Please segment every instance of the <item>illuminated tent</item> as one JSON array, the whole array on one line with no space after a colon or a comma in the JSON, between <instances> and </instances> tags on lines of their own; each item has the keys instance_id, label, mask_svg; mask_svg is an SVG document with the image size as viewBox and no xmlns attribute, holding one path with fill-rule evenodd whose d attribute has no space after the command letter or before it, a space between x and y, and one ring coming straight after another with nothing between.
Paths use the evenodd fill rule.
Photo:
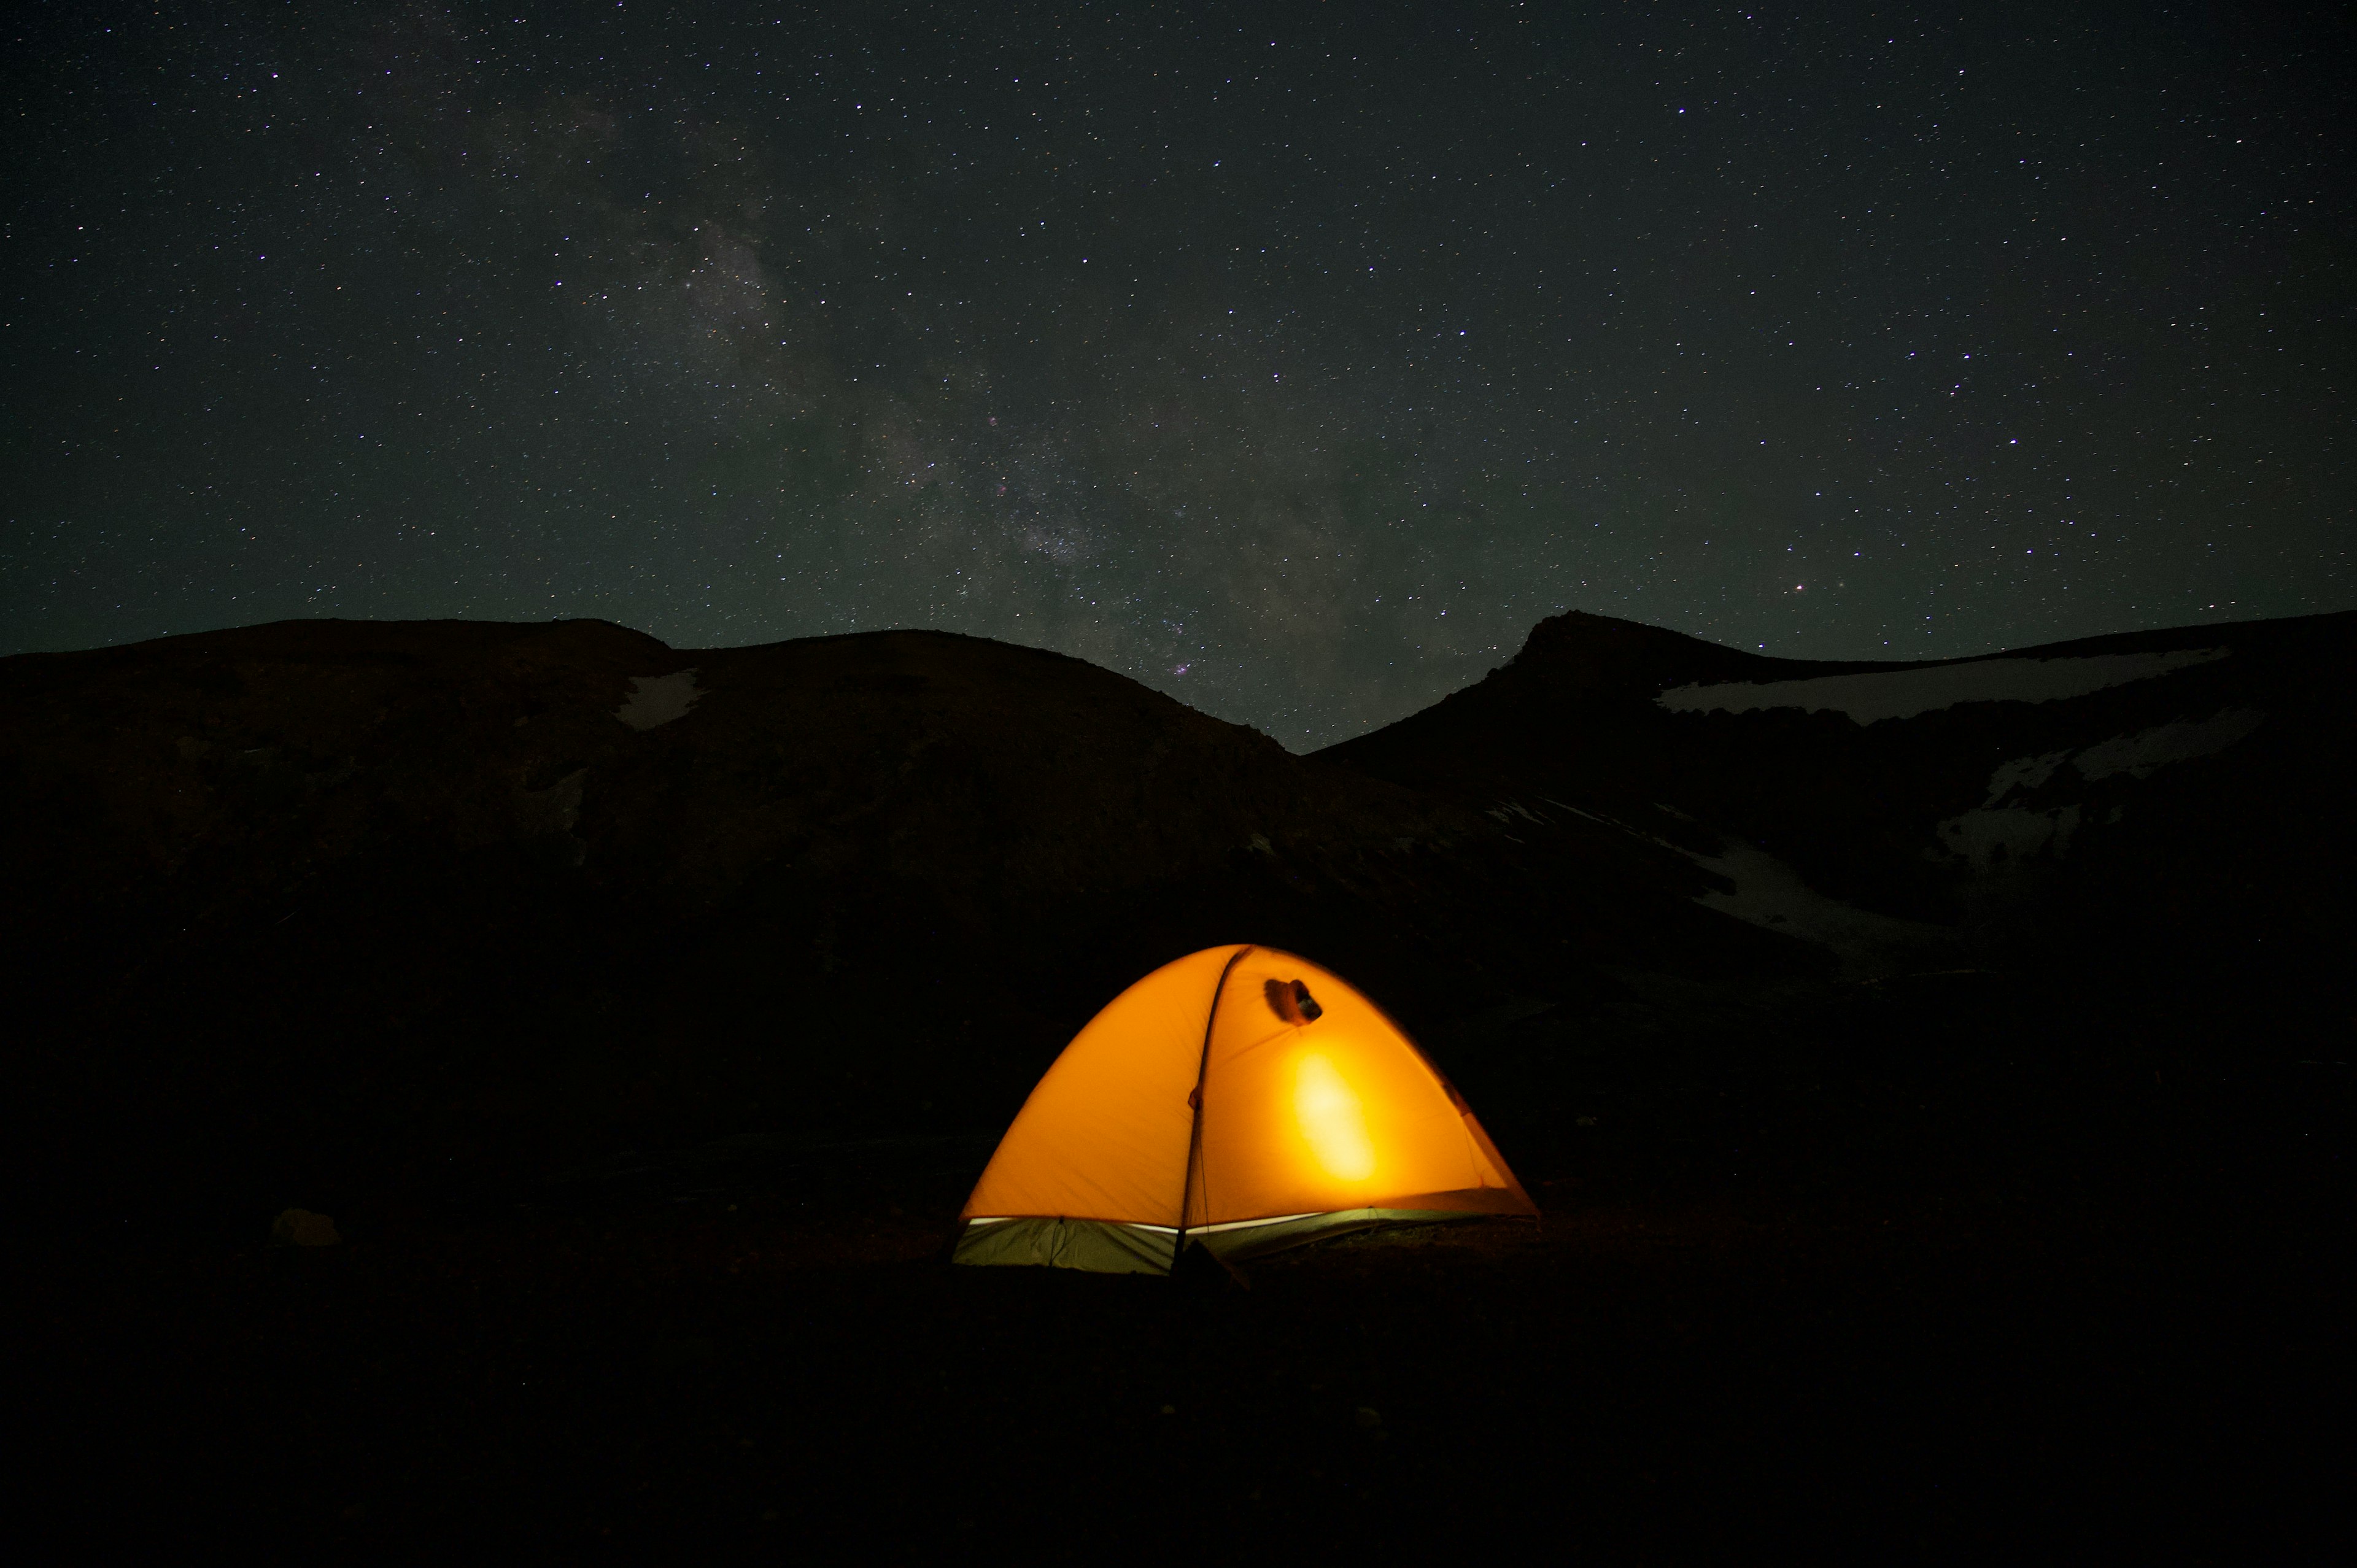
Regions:
<instances>
[{"instance_id":1,"label":"illuminated tent","mask_svg":"<svg viewBox=\"0 0 2357 1568\"><path fill-rule=\"evenodd\" d=\"M1183 1247L1200 1244L1222 1261L1249 1256L1341 1230L1490 1214L1535 1215L1535 1208L1462 1100L1399 1028L1368 1000L1329 972L1277 950L1246 945L1208 949L1165 965L1123 992L1070 1042L1028 1097L964 1207L954 1261L972 1264L1045 1264L1107 1272L1168 1273Z\"/></svg>"}]
</instances>

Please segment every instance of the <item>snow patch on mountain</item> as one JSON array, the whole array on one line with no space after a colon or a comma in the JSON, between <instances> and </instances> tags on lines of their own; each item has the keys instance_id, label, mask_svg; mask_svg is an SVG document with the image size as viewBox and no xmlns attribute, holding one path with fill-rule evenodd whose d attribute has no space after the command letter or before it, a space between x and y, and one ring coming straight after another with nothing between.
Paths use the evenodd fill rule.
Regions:
<instances>
[{"instance_id":1,"label":"snow patch on mountain","mask_svg":"<svg viewBox=\"0 0 2357 1568\"><path fill-rule=\"evenodd\" d=\"M1863 726L1891 718L1909 718L1970 702L2043 703L2077 697L2228 657L2232 650L2215 648L2046 659L2006 658L1864 673L1824 676L1777 682L1690 684L1661 693L1656 703L1671 711L1741 713L1776 709L1839 712Z\"/></svg>"},{"instance_id":2,"label":"snow patch on mountain","mask_svg":"<svg viewBox=\"0 0 2357 1568\"><path fill-rule=\"evenodd\" d=\"M2254 733L2266 715L2256 709L2227 709L2201 721L2180 720L2128 736L2117 736L2081 752L2072 765L2090 782L2124 772L2140 780L2166 764L2215 755Z\"/></svg>"},{"instance_id":3,"label":"snow patch on mountain","mask_svg":"<svg viewBox=\"0 0 2357 1568\"><path fill-rule=\"evenodd\" d=\"M2013 789L2033 790L2043 785L2070 753L2066 750L2016 760L2000 765L1990 776L1985 807L1996 807Z\"/></svg>"},{"instance_id":4,"label":"snow patch on mountain","mask_svg":"<svg viewBox=\"0 0 2357 1568\"><path fill-rule=\"evenodd\" d=\"M698 688L696 671L694 668L662 676L630 678L631 691L614 716L635 730L645 731L684 716L705 692Z\"/></svg>"},{"instance_id":5,"label":"snow patch on mountain","mask_svg":"<svg viewBox=\"0 0 2357 1568\"><path fill-rule=\"evenodd\" d=\"M1710 890L1691 900L1705 908L1829 949L1842 960L1844 972L1855 980L1905 972L1955 950L1963 939L1952 928L1879 914L1824 895L1810 886L1794 868L1774 855L1743 841L1723 837L1716 855L1688 848L1610 817L1544 797L1544 803L1591 822L1611 828L1684 858L1733 885L1728 891ZM1506 801L1489 814L1504 821L1509 811L1541 822L1518 802ZM1656 801L1654 809L1684 822L1695 820L1672 805Z\"/></svg>"},{"instance_id":6,"label":"snow patch on mountain","mask_svg":"<svg viewBox=\"0 0 2357 1568\"><path fill-rule=\"evenodd\" d=\"M2015 862L2049 853L2060 857L2081 824L2081 808L2075 804L2042 811L2020 808L1978 809L1938 823L1936 832L1952 854L1969 860L1977 871L1989 871L2002 862Z\"/></svg>"},{"instance_id":7,"label":"snow patch on mountain","mask_svg":"<svg viewBox=\"0 0 2357 1568\"><path fill-rule=\"evenodd\" d=\"M1959 936L1949 928L1879 914L1827 896L1812 887L1789 864L1752 845L1730 838L1715 856L1680 848L1677 853L1734 885L1731 892L1707 891L1693 900L1704 908L1830 949L1843 959L1845 969L1855 978L1919 967L1928 954L1955 947Z\"/></svg>"},{"instance_id":8,"label":"snow patch on mountain","mask_svg":"<svg viewBox=\"0 0 2357 1568\"><path fill-rule=\"evenodd\" d=\"M2226 709L2203 721L2179 720L2127 736L2116 736L2078 751L2075 759L2068 749L2003 763L1990 774L1984 809L1996 807L2015 789L2033 790L2044 785L2066 758L2082 778L2091 782L2126 773L2140 780L2166 764L2202 757L2221 752L2254 733L2266 716L2261 710ZM1943 823L1941 831L1945 837L1950 824Z\"/></svg>"}]
</instances>

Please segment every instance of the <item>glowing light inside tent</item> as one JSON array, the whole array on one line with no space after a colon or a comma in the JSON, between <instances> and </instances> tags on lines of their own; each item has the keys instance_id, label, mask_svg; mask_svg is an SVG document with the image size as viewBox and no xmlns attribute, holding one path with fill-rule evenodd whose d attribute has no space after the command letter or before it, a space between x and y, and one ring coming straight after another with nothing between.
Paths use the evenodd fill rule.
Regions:
<instances>
[{"instance_id":1,"label":"glowing light inside tent","mask_svg":"<svg viewBox=\"0 0 2357 1568\"><path fill-rule=\"evenodd\" d=\"M1361 1099L1324 1055L1309 1054L1301 1058L1296 1070L1294 1106L1297 1124L1319 1165L1331 1176L1349 1181L1363 1180L1372 1175L1376 1162Z\"/></svg>"}]
</instances>

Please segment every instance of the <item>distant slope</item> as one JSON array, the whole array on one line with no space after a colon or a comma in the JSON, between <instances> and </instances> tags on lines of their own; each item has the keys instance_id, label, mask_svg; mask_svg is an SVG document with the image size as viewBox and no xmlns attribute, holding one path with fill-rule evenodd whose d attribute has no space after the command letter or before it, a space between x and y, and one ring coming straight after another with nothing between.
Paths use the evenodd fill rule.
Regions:
<instances>
[{"instance_id":1,"label":"distant slope","mask_svg":"<svg viewBox=\"0 0 2357 1568\"><path fill-rule=\"evenodd\" d=\"M0 660L0 949L11 957L12 1026L1 1047L45 1206L282 1204L345 1188L522 1182L614 1155L759 1134L800 1139L1000 1128L1062 1043L1105 1001L1154 965L1211 943L1251 939L1307 952L1352 979L1421 1036L1500 1125L1538 1138L1560 1122L1560 1062L1640 1058L1679 1041L1746 1054L1886 1005L1861 980L1992 966L2163 1008L2178 985L2223 990L2258 1027L2348 1021L2352 616L2115 638L1942 666L1819 665L1771 660L1596 617L1550 620L1506 670L1395 726L1308 758L1078 660L943 633L883 632L725 650L682 650L608 624L286 623L104 650Z\"/></svg>"},{"instance_id":2,"label":"distant slope","mask_svg":"<svg viewBox=\"0 0 2357 1568\"><path fill-rule=\"evenodd\" d=\"M1577 613L1543 622L1511 664L1424 712L1318 757L1506 818L1609 816L1638 836L1674 842L1734 879L1714 902L1731 911L1798 929L1812 902L1824 940L1869 959L1909 945L1980 961L2029 962L2059 941L2106 962L2205 962L2272 942L2271 983L2343 967L2352 918L2340 886L2353 845L2346 800L2357 758L2357 613L2126 634L1938 663L1830 663L1770 659L1631 623Z\"/></svg>"},{"instance_id":3,"label":"distant slope","mask_svg":"<svg viewBox=\"0 0 2357 1568\"><path fill-rule=\"evenodd\" d=\"M1069 1035L1125 984L1174 955L1240 937L1311 950L1420 1025L1482 1012L1502 997L1592 988L1606 969L1764 975L1810 957L1695 907L1702 873L1603 827L1565 835L1536 858L1480 811L1308 758L1080 660L966 637L906 631L690 652L613 626L300 622L0 662L11 701L0 718L0 937L19 962L14 1055L60 1169L104 1161L202 1170L551 1165L743 1130L999 1126Z\"/></svg>"}]
</instances>

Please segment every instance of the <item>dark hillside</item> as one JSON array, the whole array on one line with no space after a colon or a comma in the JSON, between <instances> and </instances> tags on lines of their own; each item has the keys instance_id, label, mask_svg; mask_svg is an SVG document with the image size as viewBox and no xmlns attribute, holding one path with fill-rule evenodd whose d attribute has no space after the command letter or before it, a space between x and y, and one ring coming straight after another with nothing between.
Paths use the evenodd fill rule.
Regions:
<instances>
[{"instance_id":1,"label":"dark hillside","mask_svg":"<svg viewBox=\"0 0 2357 1568\"><path fill-rule=\"evenodd\" d=\"M1048 1557L1164 1519L1179 1550L1390 1550L1430 1529L1461 1552L1467 1497L1480 1530L1651 1562L1809 1553L1982 1561L2052 1541L2070 1555L2323 1555L2338 1279L2348 1271L2350 617L2163 633L1939 667L1803 666L1581 616L1546 623L1507 670L1394 727L1308 759L1069 658L915 631L688 652L611 626L298 623L1 663L0 829L14 1075L37 1477L79 1535L361 1555L495 1541L586 1557L828 1546L958 1552L1044 1514ZM1254 1264L1251 1285L944 1266L942 1230L1035 1077L1094 1009L1157 962L1239 936L1312 953L1393 1010L1458 1083L1546 1218L1367 1238ZM273 1246L271 1218L291 1206L333 1214L336 1245Z\"/></svg>"},{"instance_id":2,"label":"dark hillside","mask_svg":"<svg viewBox=\"0 0 2357 1568\"><path fill-rule=\"evenodd\" d=\"M1813 893L1879 917L1938 927L1953 961L2093 972L2126 964L2148 981L2194 965L2275 993L2341 987L2356 920L2341 885L2357 844L2344 797L2357 768L2357 614L2127 634L1932 664L1810 662L1770 659L1625 622L1575 613L1542 623L1510 665L1427 710L1318 757L1521 822L1531 837L1583 811L1610 817L1635 834L1796 876Z\"/></svg>"},{"instance_id":3,"label":"dark hillside","mask_svg":"<svg viewBox=\"0 0 2357 1568\"><path fill-rule=\"evenodd\" d=\"M1312 760L1075 660L962 637L909 631L691 653L599 622L522 626L284 623L119 650L6 660L14 703L0 727L8 917L49 1179L87 1197L169 1168L175 1191L372 1187L467 1172L511 1182L630 1149L748 1135L878 1135L1000 1126L1064 1038L1122 984L1174 954L1244 933L1330 955L1419 1024L1440 1023L1529 992L1594 989L1606 969L1741 975L1790 967L1781 942L1694 908L1703 875L1599 827L1566 837L1535 861L1480 812Z\"/></svg>"}]
</instances>

